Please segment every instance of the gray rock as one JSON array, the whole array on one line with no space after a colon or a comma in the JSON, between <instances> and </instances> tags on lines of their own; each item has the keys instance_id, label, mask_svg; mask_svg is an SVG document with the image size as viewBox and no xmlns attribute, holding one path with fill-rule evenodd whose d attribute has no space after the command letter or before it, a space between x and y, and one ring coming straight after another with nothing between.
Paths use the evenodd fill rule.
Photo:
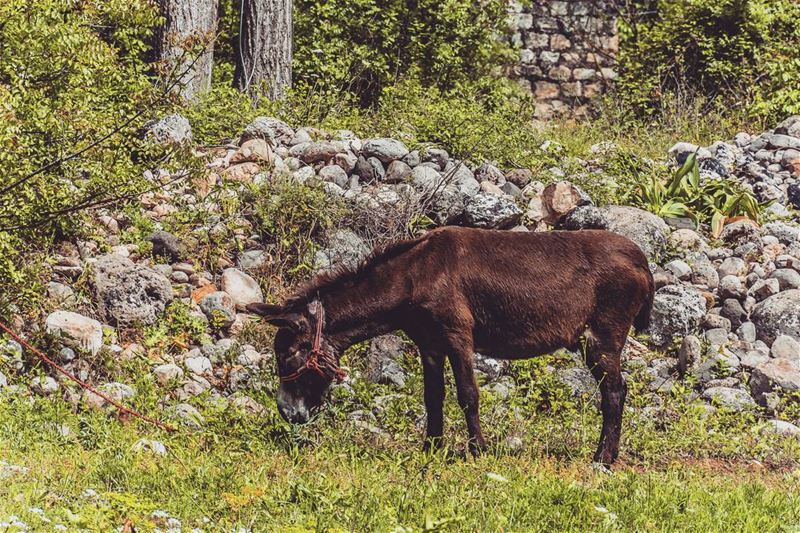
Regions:
<instances>
[{"instance_id":1,"label":"gray rock","mask_svg":"<svg viewBox=\"0 0 800 533\"><path fill-rule=\"evenodd\" d=\"M768 344L772 343L778 335L787 335L800 340L800 290L794 289L781 292L766 299L756 305L753 309L751 319L756 326L758 338Z\"/></svg>"},{"instance_id":2,"label":"gray rock","mask_svg":"<svg viewBox=\"0 0 800 533\"><path fill-rule=\"evenodd\" d=\"M718 287L719 281L719 276L716 269L714 267L708 260L695 262L692 266L691 281L693 284L707 287L711 289Z\"/></svg>"},{"instance_id":3,"label":"gray rock","mask_svg":"<svg viewBox=\"0 0 800 533\"><path fill-rule=\"evenodd\" d=\"M245 128L241 138L242 143L253 138L261 138L270 141L272 145L281 144L288 144L294 136L294 131L284 122L275 118L260 116L255 119L249 124Z\"/></svg>"},{"instance_id":4,"label":"gray rock","mask_svg":"<svg viewBox=\"0 0 800 533\"><path fill-rule=\"evenodd\" d=\"M745 276L747 273L747 263L739 257L727 257L718 268L718 272L720 279L721 279L727 276Z\"/></svg>"},{"instance_id":5,"label":"gray rock","mask_svg":"<svg viewBox=\"0 0 800 533\"><path fill-rule=\"evenodd\" d=\"M683 338L678 354L678 370L681 375L685 374L687 370L697 362L699 362L702 355L702 345L699 339L694 335L688 335Z\"/></svg>"},{"instance_id":6,"label":"gray rock","mask_svg":"<svg viewBox=\"0 0 800 533\"><path fill-rule=\"evenodd\" d=\"M362 181L370 183L368 182L382 181L385 176L385 170L380 160L374 157L365 158L364 156L360 156L357 161L356 165L354 169L354 174L361 178Z\"/></svg>"},{"instance_id":7,"label":"gray rock","mask_svg":"<svg viewBox=\"0 0 800 533\"><path fill-rule=\"evenodd\" d=\"M350 230L343 229L337 231L331 235L328 241L327 246L317 251L314 263L314 269L318 272L335 268L339 266L350 268L356 268L370 253L370 249L362 239Z\"/></svg>"},{"instance_id":8,"label":"gray rock","mask_svg":"<svg viewBox=\"0 0 800 533\"><path fill-rule=\"evenodd\" d=\"M155 376L157 381L161 386L165 386L174 380L182 379L184 374L183 370L177 365L169 363L170 364L163 364L158 366L153 369L153 373Z\"/></svg>"},{"instance_id":9,"label":"gray rock","mask_svg":"<svg viewBox=\"0 0 800 533\"><path fill-rule=\"evenodd\" d=\"M763 232L753 223L746 220L742 220L726 225L723 229L719 237L721 241L731 246L738 246L750 242L760 245L760 239Z\"/></svg>"},{"instance_id":10,"label":"gray rock","mask_svg":"<svg viewBox=\"0 0 800 533\"><path fill-rule=\"evenodd\" d=\"M412 168L404 162L400 160L394 160L388 167L384 179L388 183L400 183L410 179L412 172Z\"/></svg>"},{"instance_id":11,"label":"gray rock","mask_svg":"<svg viewBox=\"0 0 800 533\"><path fill-rule=\"evenodd\" d=\"M60 310L50 314L45 321L46 332L60 338L61 342L66 345L89 352L93 355L98 353L103 345L103 335L102 326L98 321L73 312Z\"/></svg>"},{"instance_id":12,"label":"gray rock","mask_svg":"<svg viewBox=\"0 0 800 533\"><path fill-rule=\"evenodd\" d=\"M264 250L250 250L241 253L238 257L237 262L238 266L243 270L250 271L255 270L266 264L268 256Z\"/></svg>"},{"instance_id":13,"label":"gray rock","mask_svg":"<svg viewBox=\"0 0 800 533\"><path fill-rule=\"evenodd\" d=\"M657 258L665 251L667 244L667 238L670 232L669 226L659 217L651 213L630 206L607 206L598 208L593 206L580 206L566 216L563 224L566 229L605 229L624 236L630 239L638 245L651 260Z\"/></svg>"},{"instance_id":14,"label":"gray rock","mask_svg":"<svg viewBox=\"0 0 800 533\"><path fill-rule=\"evenodd\" d=\"M185 403L180 403L173 408L168 410L168 412L172 417L188 427L196 429L200 428L205 424L205 420L201 413L196 408L189 404Z\"/></svg>"},{"instance_id":15,"label":"gray rock","mask_svg":"<svg viewBox=\"0 0 800 533\"><path fill-rule=\"evenodd\" d=\"M302 145L297 145L303 147L301 152L299 155L299 159L307 164L311 164L319 162L329 162L333 160L336 154L345 151L336 143L324 141L320 141L318 142L313 142Z\"/></svg>"},{"instance_id":16,"label":"gray rock","mask_svg":"<svg viewBox=\"0 0 800 533\"><path fill-rule=\"evenodd\" d=\"M708 312L704 317L701 324L704 329L708 329L721 328L728 332L732 331L732 325L730 320L713 312Z\"/></svg>"},{"instance_id":17,"label":"gray rock","mask_svg":"<svg viewBox=\"0 0 800 533\"><path fill-rule=\"evenodd\" d=\"M691 287L680 285L669 285L658 290L655 295L651 320L650 333L652 342L660 347L669 343L675 335L686 335L692 333L698 326L706 311L705 299L700 292Z\"/></svg>"},{"instance_id":18,"label":"gray rock","mask_svg":"<svg viewBox=\"0 0 800 533\"><path fill-rule=\"evenodd\" d=\"M756 338L756 329L754 324L750 321L746 321L739 326L736 331L736 334L741 340L749 342L755 342Z\"/></svg>"},{"instance_id":19,"label":"gray rock","mask_svg":"<svg viewBox=\"0 0 800 533\"><path fill-rule=\"evenodd\" d=\"M779 335L772 344L770 351L773 358L780 359L787 359L800 364L800 341L787 335Z\"/></svg>"},{"instance_id":20,"label":"gray rock","mask_svg":"<svg viewBox=\"0 0 800 533\"><path fill-rule=\"evenodd\" d=\"M172 114L161 119L149 122L144 127L145 131L144 138L149 141L157 144L166 145L180 145L190 143L192 139L192 133L189 121L181 115L177 114Z\"/></svg>"},{"instance_id":21,"label":"gray rock","mask_svg":"<svg viewBox=\"0 0 800 533\"><path fill-rule=\"evenodd\" d=\"M77 298L72 288L67 285L58 282L50 281L47 287L48 299L57 306L74 306L77 302Z\"/></svg>"},{"instance_id":22,"label":"gray rock","mask_svg":"<svg viewBox=\"0 0 800 533\"><path fill-rule=\"evenodd\" d=\"M152 244L152 251L154 256L163 256L168 258L172 262L176 262L180 260L184 253L184 249L177 237L170 233L165 231L156 231L147 238Z\"/></svg>"},{"instance_id":23,"label":"gray rock","mask_svg":"<svg viewBox=\"0 0 800 533\"><path fill-rule=\"evenodd\" d=\"M739 277L732 275L725 275L720 281L718 288L718 294L721 299L733 298L741 300L746 296L746 290Z\"/></svg>"},{"instance_id":24,"label":"gray rock","mask_svg":"<svg viewBox=\"0 0 800 533\"><path fill-rule=\"evenodd\" d=\"M202 374L207 373L212 371L212 365L210 359L204 356L200 355L195 357L189 357L184 360L184 364L189 371L195 374Z\"/></svg>"},{"instance_id":25,"label":"gray rock","mask_svg":"<svg viewBox=\"0 0 800 533\"><path fill-rule=\"evenodd\" d=\"M769 278L778 280L780 290L783 291L791 289L800 289L800 273L795 270L786 268L779 268L770 273Z\"/></svg>"},{"instance_id":26,"label":"gray rock","mask_svg":"<svg viewBox=\"0 0 800 533\"><path fill-rule=\"evenodd\" d=\"M504 362L498 360L490 357L485 356L479 353L474 353L473 364L475 369L483 373L487 378L490 381L497 379L502 373L505 367Z\"/></svg>"},{"instance_id":27,"label":"gray rock","mask_svg":"<svg viewBox=\"0 0 800 533\"><path fill-rule=\"evenodd\" d=\"M337 165L328 165L319 170L319 177L324 181L333 183L343 188L346 187L349 181L349 177L343 168Z\"/></svg>"},{"instance_id":28,"label":"gray rock","mask_svg":"<svg viewBox=\"0 0 800 533\"><path fill-rule=\"evenodd\" d=\"M664 264L665 269L673 274L680 280L686 280L691 278L692 270L690 266L684 261L677 259Z\"/></svg>"},{"instance_id":29,"label":"gray rock","mask_svg":"<svg viewBox=\"0 0 800 533\"><path fill-rule=\"evenodd\" d=\"M232 322L236 317L236 305L232 298L225 291L215 291L204 296L199 303L200 308L210 321L214 321L221 318L226 324Z\"/></svg>"},{"instance_id":30,"label":"gray rock","mask_svg":"<svg viewBox=\"0 0 800 533\"><path fill-rule=\"evenodd\" d=\"M593 397L593 402L598 402L600 398L598 383L594 378L588 368L580 366L565 368L557 370L557 376L561 382L565 384L574 398L580 398Z\"/></svg>"},{"instance_id":31,"label":"gray rock","mask_svg":"<svg viewBox=\"0 0 800 533\"><path fill-rule=\"evenodd\" d=\"M761 405L766 405L768 394L774 391L785 393L791 393L800 391L800 370L797 365L786 359L770 359L753 369L749 383L752 395Z\"/></svg>"},{"instance_id":32,"label":"gray rock","mask_svg":"<svg viewBox=\"0 0 800 533\"><path fill-rule=\"evenodd\" d=\"M249 303L264 303L264 297L261 289L257 281L246 273L234 268L229 268L224 270L221 280L221 289L229 295L238 310L243 311Z\"/></svg>"},{"instance_id":33,"label":"gray rock","mask_svg":"<svg viewBox=\"0 0 800 533\"><path fill-rule=\"evenodd\" d=\"M782 222L771 222L764 225L764 230L766 234L775 236L782 244L789 245L800 240L800 228L794 227Z\"/></svg>"},{"instance_id":34,"label":"gray rock","mask_svg":"<svg viewBox=\"0 0 800 533\"><path fill-rule=\"evenodd\" d=\"M764 431L768 433L772 433L787 437L796 437L800 436L800 427L797 426L789 422L776 419L766 421L764 428Z\"/></svg>"},{"instance_id":35,"label":"gray rock","mask_svg":"<svg viewBox=\"0 0 800 533\"><path fill-rule=\"evenodd\" d=\"M679 164L683 164L688 156L696 152L698 160L709 159L713 157L712 153L707 149L691 143L685 142L678 142L669 149L669 154L674 157Z\"/></svg>"},{"instance_id":36,"label":"gray rock","mask_svg":"<svg viewBox=\"0 0 800 533\"><path fill-rule=\"evenodd\" d=\"M403 356L404 344L403 340L395 335L384 335L375 338L371 341L368 354L367 371L367 378L371 383L388 384L398 387L405 387L406 374L399 363Z\"/></svg>"},{"instance_id":37,"label":"gray rock","mask_svg":"<svg viewBox=\"0 0 800 533\"><path fill-rule=\"evenodd\" d=\"M60 388L59 384L55 379L50 376L38 376L33 378L30 385L33 392L42 396L48 396L57 393Z\"/></svg>"},{"instance_id":38,"label":"gray rock","mask_svg":"<svg viewBox=\"0 0 800 533\"><path fill-rule=\"evenodd\" d=\"M752 397L744 390L727 387L713 387L706 389L703 393L703 398L725 409L738 412L754 408L756 405Z\"/></svg>"},{"instance_id":39,"label":"gray rock","mask_svg":"<svg viewBox=\"0 0 800 533\"><path fill-rule=\"evenodd\" d=\"M362 152L366 158L375 157L383 163L387 164L391 162L402 158L408 154L409 152L405 145L399 140L386 138L367 139L362 148Z\"/></svg>"},{"instance_id":40,"label":"gray rock","mask_svg":"<svg viewBox=\"0 0 800 533\"><path fill-rule=\"evenodd\" d=\"M468 200L465 207L464 214L464 218L466 225L479 228L500 229L511 227L519 223L522 216L522 212L514 202L501 197L485 193L479 193Z\"/></svg>"},{"instance_id":41,"label":"gray rock","mask_svg":"<svg viewBox=\"0 0 800 533\"><path fill-rule=\"evenodd\" d=\"M759 279L752 285L748 291L748 295L759 301L763 300L778 293L780 290L780 282L776 279Z\"/></svg>"},{"instance_id":42,"label":"gray rock","mask_svg":"<svg viewBox=\"0 0 800 533\"><path fill-rule=\"evenodd\" d=\"M736 329L744 322L748 321L748 315L739 301L733 298L728 298L723 301L720 313L722 316L730 320L732 329Z\"/></svg>"},{"instance_id":43,"label":"gray rock","mask_svg":"<svg viewBox=\"0 0 800 533\"><path fill-rule=\"evenodd\" d=\"M717 347L726 345L728 342L728 331L722 328L713 328L715 329L710 329L704 332L704 335L707 341L712 347L715 346Z\"/></svg>"},{"instance_id":44,"label":"gray rock","mask_svg":"<svg viewBox=\"0 0 800 533\"><path fill-rule=\"evenodd\" d=\"M681 252L702 250L707 247L705 240L695 231L691 229L684 228L673 231L668 237L669 245L677 251Z\"/></svg>"},{"instance_id":45,"label":"gray rock","mask_svg":"<svg viewBox=\"0 0 800 533\"><path fill-rule=\"evenodd\" d=\"M172 287L169 280L162 275L142 265L133 263L130 259L115 255L107 255L98 259L93 268L93 275L94 288L99 301L100 312L106 320L120 326L151 325L157 321L173 298Z\"/></svg>"}]
</instances>

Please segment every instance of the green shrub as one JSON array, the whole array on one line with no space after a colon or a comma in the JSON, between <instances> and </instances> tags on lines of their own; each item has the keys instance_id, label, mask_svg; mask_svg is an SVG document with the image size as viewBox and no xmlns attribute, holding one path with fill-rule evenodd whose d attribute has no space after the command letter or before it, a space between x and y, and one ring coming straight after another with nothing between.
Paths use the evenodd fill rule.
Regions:
<instances>
[{"instance_id":1,"label":"green shrub","mask_svg":"<svg viewBox=\"0 0 800 533\"><path fill-rule=\"evenodd\" d=\"M797 88L800 74L800 4L792 0L637 0L622 11L619 89L626 101L638 109L653 111L668 93L683 93L685 97L699 96L719 105L746 108L750 115L771 119L800 111L800 93Z\"/></svg>"},{"instance_id":2,"label":"green shrub","mask_svg":"<svg viewBox=\"0 0 800 533\"><path fill-rule=\"evenodd\" d=\"M157 95L147 75L146 57L153 29L159 21L155 4L149 0L112 0L105 2L82 2L9 0L0 4L0 155L0 276L0 315L13 304L20 308L33 305L29 297L33 281L40 273L35 267L36 254L55 239L69 238L81 229L81 217L74 211L118 195L129 194L147 185L141 177L151 158L165 155L147 153L134 130L171 103Z\"/></svg>"},{"instance_id":3,"label":"green shrub","mask_svg":"<svg viewBox=\"0 0 800 533\"><path fill-rule=\"evenodd\" d=\"M362 103L375 103L385 88L393 84L396 79L410 75L419 78L425 86L449 89L464 81L474 81L490 74L493 69L511 58L510 49L499 42L498 35L507 30L507 2L503 0L472 2L425 0L380 0L300 0L295 3L295 51L294 68L295 82L301 85L322 88L336 92L344 90L360 95Z\"/></svg>"},{"instance_id":4,"label":"green shrub","mask_svg":"<svg viewBox=\"0 0 800 533\"><path fill-rule=\"evenodd\" d=\"M258 277L268 286L268 293L278 293L308 277L313 267L314 253L318 243L328 231L336 227L346 212L344 205L332 199L321 186L314 184L299 184L288 178L277 177L262 185L252 185L242 196L243 208L254 224L254 230L259 233L271 257Z\"/></svg>"}]
</instances>

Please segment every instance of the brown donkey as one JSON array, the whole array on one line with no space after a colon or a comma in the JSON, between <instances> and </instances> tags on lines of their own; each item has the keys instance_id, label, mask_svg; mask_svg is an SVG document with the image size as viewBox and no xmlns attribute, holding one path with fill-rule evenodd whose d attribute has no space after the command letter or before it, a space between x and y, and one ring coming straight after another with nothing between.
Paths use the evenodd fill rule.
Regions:
<instances>
[{"instance_id":1,"label":"brown donkey","mask_svg":"<svg viewBox=\"0 0 800 533\"><path fill-rule=\"evenodd\" d=\"M252 304L247 309L279 327L275 340L278 373L282 382L276 399L282 416L291 423L304 423L321 404L333 379L340 379L339 354L355 343L396 330L402 330L419 346L424 374L424 399L427 412L427 447L440 445L443 433L444 365L447 358L455 376L458 400L466 416L470 450L477 454L486 447L479 420L479 393L471 361L475 351L497 358L520 359L548 353L564 346L572 351L583 347L588 366L600 385L603 426L594 461L611 465L618 455L623 405L628 391L620 369L620 355L632 324L638 331L648 326L655 286L644 255L634 242L615 234L598 230L527 233L446 227L432 231L419 238L401 242L377 251L359 267L320 275L282 305Z\"/></svg>"}]
</instances>

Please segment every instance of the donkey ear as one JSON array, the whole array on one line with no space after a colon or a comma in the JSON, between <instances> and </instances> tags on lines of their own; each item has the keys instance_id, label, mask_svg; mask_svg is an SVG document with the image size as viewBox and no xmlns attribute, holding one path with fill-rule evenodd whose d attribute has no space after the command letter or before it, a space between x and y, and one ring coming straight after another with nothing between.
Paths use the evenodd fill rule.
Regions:
<instances>
[{"instance_id":1,"label":"donkey ear","mask_svg":"<svg viewBox=\"0 0 800 533\"><path fill-rule=\"evenodd\" d=\"M269 323L278 327L288 327L297 330L302 329L302 321L303 317L301 314L287 311L285 308L279 305L275 305L260 303L251 303L246 306L246 310L251 313L261 316Z\"/></svg>"}]
</instances>

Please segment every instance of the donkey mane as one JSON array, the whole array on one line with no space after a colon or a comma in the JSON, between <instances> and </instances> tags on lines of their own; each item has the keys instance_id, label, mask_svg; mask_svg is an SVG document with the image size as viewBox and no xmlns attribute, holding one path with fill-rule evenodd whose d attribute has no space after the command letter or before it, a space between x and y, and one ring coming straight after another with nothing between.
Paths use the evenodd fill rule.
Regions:
<instances>
[{"instance_id":1,"label":"donkey mane","mask_svg":"<svg viewBox=\"0 0 800 533\"><path fill-rule=\"evenodd\" d=\"M309 281L297 289L286 301L286 306L291 307L307 304L316 298L320 292L343 285L359 278L367 271L376 266L392 259L406 252L427 238L429 233L418 237L412 238L381 245L373 249L371 253L355 265L348 265L342 264L318 274Z\"/></svg>"}]
</instances>

